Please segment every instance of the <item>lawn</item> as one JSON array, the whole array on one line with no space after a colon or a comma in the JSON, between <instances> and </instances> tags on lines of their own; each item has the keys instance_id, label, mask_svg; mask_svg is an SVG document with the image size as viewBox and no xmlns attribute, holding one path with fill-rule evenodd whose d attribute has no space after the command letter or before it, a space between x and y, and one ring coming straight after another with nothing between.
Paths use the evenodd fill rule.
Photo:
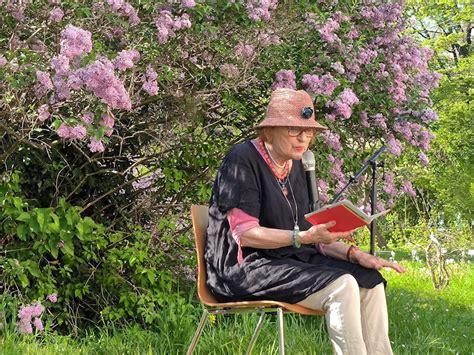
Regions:
<instances>
[{"instance_id":1,"label":"lawn","mask_svg":"<svg viewBox=\"0 0 474 355\"><path fill-rule=\"evenodd\" d=\"M451 275L449 286L441 290L435 290L432 285L429 272L424 264L406 261L408 272L402 276L390 271L383 271L390 284L387 291L390 316L390 333L395 354L472 354L474 347L472 336L472 326L474 322L474 265L469 263L449 264ZM90 333L80 338L51 334L31 336L23 336L6 332L0 340L0 353L5 354L134 354L184 354L200 317L200 306L196 304L195 317L176 318L173 310L167 310L170 316L153 330L144 330L135 325L120 329L111 327ZM215 319L212 325L205 329L195 353L200 354L240 354L244 353L257 319L255 315L242 315ZM306 317L285 315L286 348L288 354L331 354L331 349L322 317ZM254 354L278 354L278 339L275 318L269 317L255 346Z\"/></svg>"}]
</instances>

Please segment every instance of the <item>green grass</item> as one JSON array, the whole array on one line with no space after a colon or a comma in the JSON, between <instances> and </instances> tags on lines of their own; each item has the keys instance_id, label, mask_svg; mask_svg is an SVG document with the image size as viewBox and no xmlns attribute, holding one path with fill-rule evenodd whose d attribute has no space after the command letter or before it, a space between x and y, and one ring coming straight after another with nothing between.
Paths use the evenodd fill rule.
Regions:
<instances>
[{"instance_id":1,"label":"green grass","mask_svg":"<svg viewBox=\"0 0 474 355\"><path fill-rule=\"evenodd\" d=\"M432 285L429 273L420 263L404 262L409 271L402 276L393 272L383 271L389 282L387 293L390 316L390 334L395 354L472 354L474 347L472 336L472 326L474 322L474 266L470 264L450 264L451 277L449 286L442 290L435 290ZM121 329L108 328L77 338L69 336L48 335L24 336L6 331L0 341L0 354L184 354L199 320L201 307L197 304L194 316L176 320L172 315L173 310L164 311L169 313L154 331L142 329L136 325ZM195 354L244 354L258 316L248 315L218 317L212 325L206 327L196 350ZM309 317L290 315L285 315L286 348L288 354L331 354L332 350L328 339L323 317ZM254 350L254 354L278 354L278 333L275 317L268 316Z\"/></svg>"}]
</instances>

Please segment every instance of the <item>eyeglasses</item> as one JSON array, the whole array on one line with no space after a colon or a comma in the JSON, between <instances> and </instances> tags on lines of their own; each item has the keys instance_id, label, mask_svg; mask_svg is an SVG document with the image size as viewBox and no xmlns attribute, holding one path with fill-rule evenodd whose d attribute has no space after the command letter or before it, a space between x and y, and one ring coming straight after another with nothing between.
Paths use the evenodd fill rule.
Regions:
<instances>
[{"instance_id":1,"label":"eyeglasses","mask_svg":"<svg viewBox=\"0 0 474 355\"><path fill-rule=\"evenodd\" d=\"M291 137L296 137L300 136L303 131L305 135L305 136L309 138L312 138L315 134L315 129L311 128L291 127L292 126L288 127L288 135Z\"/></svg>"}]
</instances>

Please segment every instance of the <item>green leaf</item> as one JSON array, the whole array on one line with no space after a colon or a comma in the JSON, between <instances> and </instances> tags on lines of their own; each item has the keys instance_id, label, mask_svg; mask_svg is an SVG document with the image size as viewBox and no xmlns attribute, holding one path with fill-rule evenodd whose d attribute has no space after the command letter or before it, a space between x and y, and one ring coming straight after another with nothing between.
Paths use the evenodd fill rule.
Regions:
<instances>
[{"instance_id":1,"label":"green leaf","mask_svg":"<svg viewBox=\"0 0 474 355\"><path fill-rule=\"evenodd\" d=\"M62 249L63 253L73 256L74 256L74 247L73 243L71 239L66 239L62 242L64 242Z\"/></svg>"},{"instance_id":2,"label":"green leaf","mask_svg":"<svg viewBox=\"0 0 474 355\"><path fill-rule=\"evenodd\" d=\"M155 272L152 270L148 270L147 272L147 276L150 283L153 284L155 280Z\"/></svg>"},{"instance_id":3,"label":"green leaf","mask_svg":"<svg viewBox=\"0 0 474 355\"><path fill-rule=\"evenodd\" d=\"M19 279L21 284L23 288L26 288L28 286L29 282L27 276L23 273L22 273L19 275Z\"/></svg>"},{"instance_id":4,"label":"green leaf","mask_svg":"<svg viewBox=\"0 0 474 355\"><path fill-rule=\"evenodd\" d=\"M22 212L16 219L16 220L24 222L29 222L31 218L31 216L29 212Z\"/></svg>"},{"instance_id":5,"label":"green leaf","mask_svg":"<svg viewBox=\"0 0 474 355\"><path fill-rule=\"evenodd\" d=\"M50 209L44 209L40 208L36 210L37 214L37 219L40 231L43 232L45 231L45 224L47 220L49 220Z\"/></svg>"},{"instance_id":6,"label":"green leaf","mask_svg":"<svg viewBox=\"0 0 474 355\"><path fill-rule=\"evenodd\" d=\"M19 224L16 229L17 237L18 235L19 239L25 241L27 237L29 229L27 225L23 224Z\"/></svg>"},{"instance_id":7,"label":"green leaf","mask_svg":"<svg viewBox=\"0 0 474 355\"><path fill-rule=\"evenodd\" d=\"M36 262L32 260L27 260L23 262L22 261L22 265L29 271L31 275L38 278L41 277L41 273L38 265L37 262Z\"/></svg>"}]
</instances>

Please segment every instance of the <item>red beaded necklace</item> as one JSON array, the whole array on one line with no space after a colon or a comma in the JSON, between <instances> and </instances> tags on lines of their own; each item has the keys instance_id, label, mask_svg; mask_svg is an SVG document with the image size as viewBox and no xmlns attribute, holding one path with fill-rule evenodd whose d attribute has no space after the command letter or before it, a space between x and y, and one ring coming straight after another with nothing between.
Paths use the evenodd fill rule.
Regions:
<instances>
[{"instance_id":1,"label":"red beaded necklace","mask_svg":"<svg viewBox=\"0 0 474 355\"><path fill-rule=\"evenodd\" d=\"M289 166L288 162L285 162L285 166L283 171L280 175L277 171L271 159L270 158L267 150L262 139L260 137L259 140L259 145L263 154L264 159L269 166L273 173L279 180L283 180L285 179L287 175L289 170Z\"/></svg>"}]
</instances>

